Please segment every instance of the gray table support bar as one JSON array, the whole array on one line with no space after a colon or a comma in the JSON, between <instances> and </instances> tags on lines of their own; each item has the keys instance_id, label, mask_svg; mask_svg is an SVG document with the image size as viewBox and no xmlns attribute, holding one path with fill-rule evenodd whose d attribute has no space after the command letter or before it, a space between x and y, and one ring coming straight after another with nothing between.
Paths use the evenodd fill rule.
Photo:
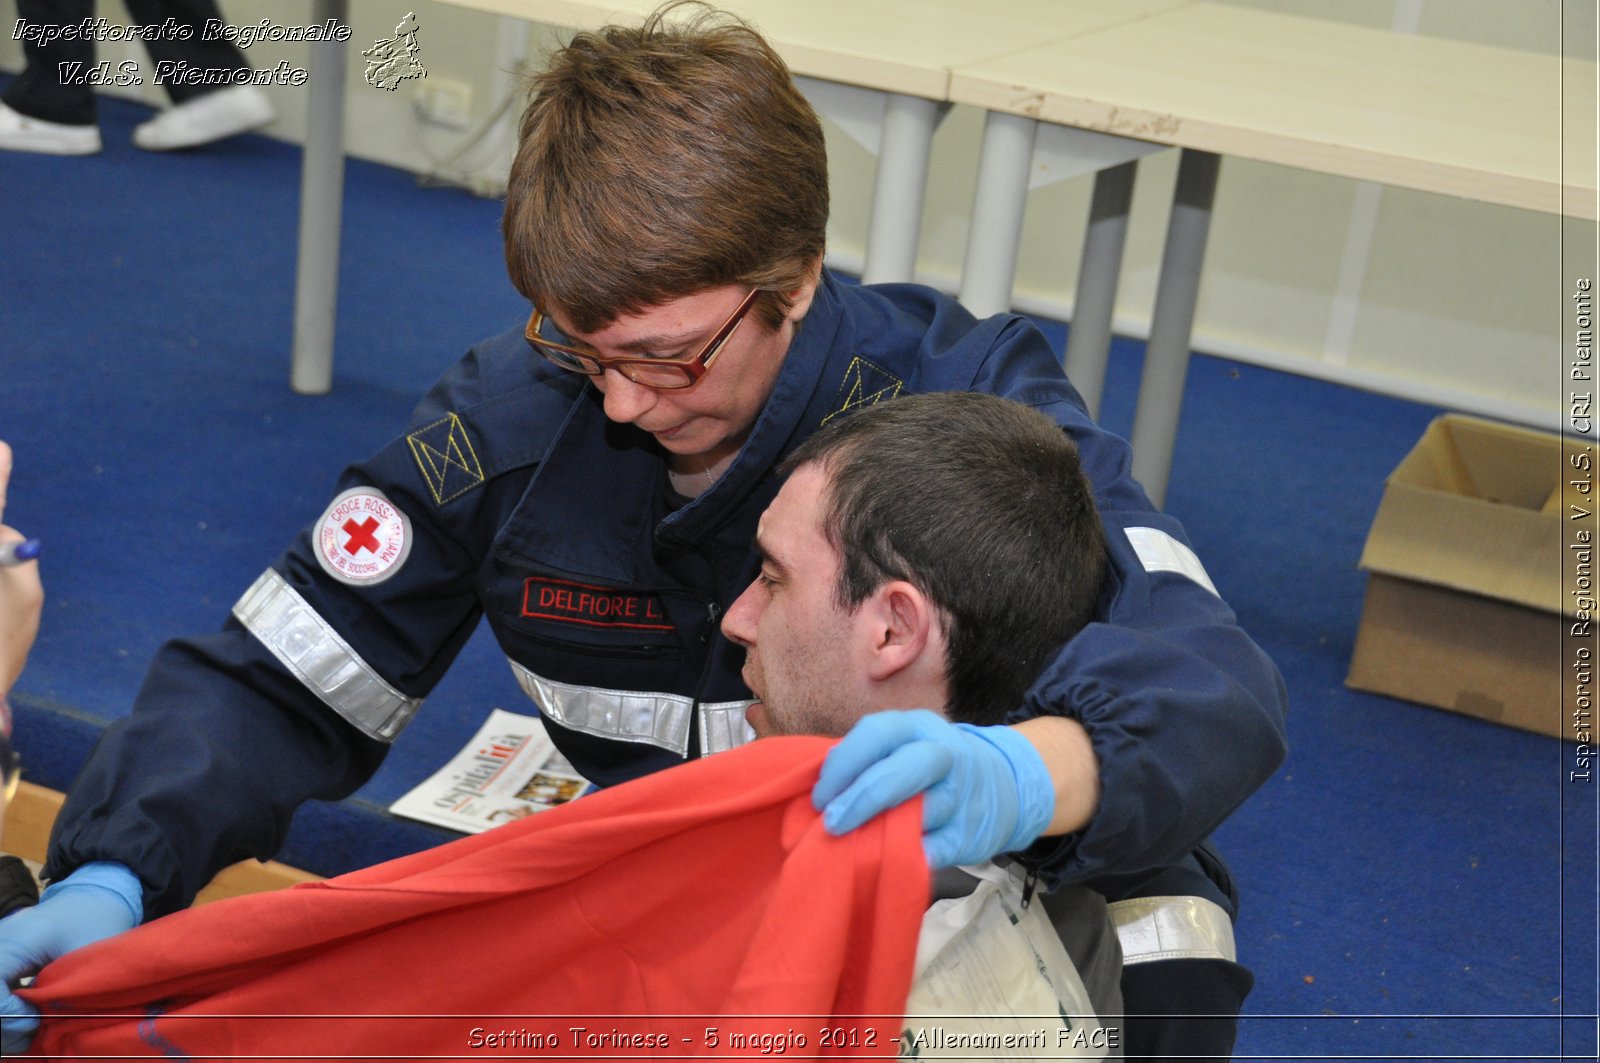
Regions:
<instances>
[{"instance_id":1,"label":"gray table support bar","mask_svg":"<svg viewBox=\"0 0 1600 1063\"><path fill-rule=\"evenodd\" d=\"M862 283L904 282L913 280L933 134L949 105L936 101L893 93L885 101L882 132L862 274Z\"/></svg>"},{"instance_id":2,"label":"gray table support bar","mask_svg":"<svg viewBox=\"0 0 1600 1063\"><path fill-rule=\"evenodd\" d=\"M337 41L309 42L310 58L309 98L303 155L291 375L291 387L296 393L318 395L331 391L338 280L344 170L343 117L345 90L345 43ZM348 26L348 0L314 0L312 21L319 24L331 19Z\"/></svg>"},{"instance_id":3,"label":"gray table support bar","mask_svg":"<svg viewBox=\"0 0 1600 1063\"><path fill-rule=\"evenodd\" d=\"M1064 361L1067 376L1082 396L1092 417L1098 417L1103 392L1112 334L1114 312L1137 165L1135 160L1102 170L1096 175L1082 251L1072 319L1070 323Z\"/></svg>"},{"instance_id":4,"label":"gray table support bar","mask_svg":"<svg viewBox=\"0 0 1600 1063\"><path fill-rule=\"evenodd\" d=\"M981 318L1009 310L1028 187L1028 179L1038 122L1034 119L991 111L985 119L974 204L958 299L972 313Z\"/></svg>"},{"instance_id":5,"label":"gray table support bar","mask_svg":"<svg viewBox=\"0 0 1600 1063\"><path fill-rule=\"evenodd\" d=\"M1132 432L1133 472L1157 507L1162 506L1168 484L1189 359L1193 324L1220 161L1218 155L1186 149L1181 156Z\"/></svg>"}]
</instances>

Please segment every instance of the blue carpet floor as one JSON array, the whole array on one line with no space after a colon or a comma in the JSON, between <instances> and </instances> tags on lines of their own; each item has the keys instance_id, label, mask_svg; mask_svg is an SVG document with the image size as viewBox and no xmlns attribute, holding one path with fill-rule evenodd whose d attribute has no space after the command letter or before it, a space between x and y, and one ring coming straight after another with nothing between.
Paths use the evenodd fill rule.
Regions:
<instances>
[{"instance_id":1,"label":"blue carpet floor","mask_svg":"<svg viewBox=\"0 0 1600 1063\"><path fill-rule=\"evenodd\" d=\"M328 397L294 396L287 385L299 154L295 147L249 136L201 152L164 156L141 154L127 140L145 108L110 100L103 107L106 153L83 160L0 154L0 433L19 455L6 520L45 541L49 600L39 646L14 698L29 779L65 789L104 723L125 712L152 653L167 636L215 627L240 592L324 504L337 471L396 432L420 392L471 342L520 323L527 310L502 274L497 205L450 190L420 190L411 175L354 161L348 169L335 391ZM1595 1045L1594 795L1563 784L1569 751L1556 741L1344 688L1361 603L1360 546L1389 472L1437 410L1202 356L1192 366L1168 506L1184 523L1218 587L1283 670L1293 696L1288 764L1219 833L1244 892L1239 952L1258 977L1239 1045L1240 1058L1549 1058ZM303 809L283 860L329 874L440 841L448 834L391 818L382 809L467 740L488 707L526 708L503 660L481 632L374 780L349 802ZM1130 425L1141 345L1117 342L1102 420L1124 434Z\"/></svg>"}]
</instances>

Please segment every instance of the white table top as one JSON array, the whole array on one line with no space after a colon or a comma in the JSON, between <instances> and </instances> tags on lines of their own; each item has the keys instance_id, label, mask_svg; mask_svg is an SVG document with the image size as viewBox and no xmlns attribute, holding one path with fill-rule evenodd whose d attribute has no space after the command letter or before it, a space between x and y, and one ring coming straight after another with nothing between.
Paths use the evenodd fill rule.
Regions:
<instances>
[{"instance_id":1,"label":"white table top","mask_svg":"<svg viewBox=\"0 0 1600 1063\"><path fill-rule=\"evenodd\" d=\"M1206 3L1196 3L953 70L950 97L957 102L1145 140L1553 213L1563 211L1563 157L1565 153L1566 213L1595 218L1594 132L1596 65L1534 53L1403 34Z\"/></svg>"},{"instance_id":2,"label":"white table top","mask_svg":"<svg viewBox=\"0 0 1600 1063\"><path fill-rule=\"evenodd\" d=\"M1041 42L1072 39L1185 5L1189 0L869 0L723 0L721 5L747 18L768 37L794 71L802 75L939 100L946 100L951 69L1035 46Z\"/></svg>"},{"instance_id":3,"label":"white table top","mask_svg":"<svg viewBox=\"0 0 1600 1063\"><path fill-rule=\"evenodd\" d=\"M717 0L716 5L749 20L772 44L796 74L878 90L945 101L951 69L1040 44L1094 32L1186 5L1188 0L870 0ZM588 29L615 22L637 22L658 6L658 0L444 0L452 5L554 25Z\"/></svg>"}]
</instances>

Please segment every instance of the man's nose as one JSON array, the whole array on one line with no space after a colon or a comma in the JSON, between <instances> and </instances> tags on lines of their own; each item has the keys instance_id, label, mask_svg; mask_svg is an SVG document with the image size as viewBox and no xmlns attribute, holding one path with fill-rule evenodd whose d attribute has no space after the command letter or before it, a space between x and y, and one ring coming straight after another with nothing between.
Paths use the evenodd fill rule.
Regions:
<instances>
[{"instance_id":1,"label":"man's nose","mask_svg":"<svg viewBox=\"0 0 1600 1063\"><path fill-rule=\"evenodd\" d=\"M616 369L608 368L601 379L604 398L603 408L608 419L619 424L631 424L656 405L657 394L655 390L636 383Z\"/></svg>"},{"instance_id":2,"label":"man's nose","mask_svg":"<svg viewBox=\"0 0 1600 1063\"><path fill-rule=\"evenodd\" d=\"M749 649L753 644L755 636L755 605L753 595L755 585L753 581L738 598L733 602L725 613L721 625L723 633L729 640L742 647Z\"/></svg>"}]
</instances>

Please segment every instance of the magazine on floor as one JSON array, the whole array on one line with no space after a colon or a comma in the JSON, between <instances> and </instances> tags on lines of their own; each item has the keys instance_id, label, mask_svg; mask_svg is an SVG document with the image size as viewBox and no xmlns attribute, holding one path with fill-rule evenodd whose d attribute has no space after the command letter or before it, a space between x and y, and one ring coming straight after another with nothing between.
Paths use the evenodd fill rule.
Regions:
<instances>
[{"instance_id":1,"label":"magazine on floor","mask_svg":"<svg viewBox=\"0 0 1600 1063\"><path fill-rule=\"evenodd\" d=\"M445 766L389 806L391 813L467 833L474 833L564 804L592 787L555 748L539 718L495 709L471 740Z\"/></svg>"}]
</instances>

